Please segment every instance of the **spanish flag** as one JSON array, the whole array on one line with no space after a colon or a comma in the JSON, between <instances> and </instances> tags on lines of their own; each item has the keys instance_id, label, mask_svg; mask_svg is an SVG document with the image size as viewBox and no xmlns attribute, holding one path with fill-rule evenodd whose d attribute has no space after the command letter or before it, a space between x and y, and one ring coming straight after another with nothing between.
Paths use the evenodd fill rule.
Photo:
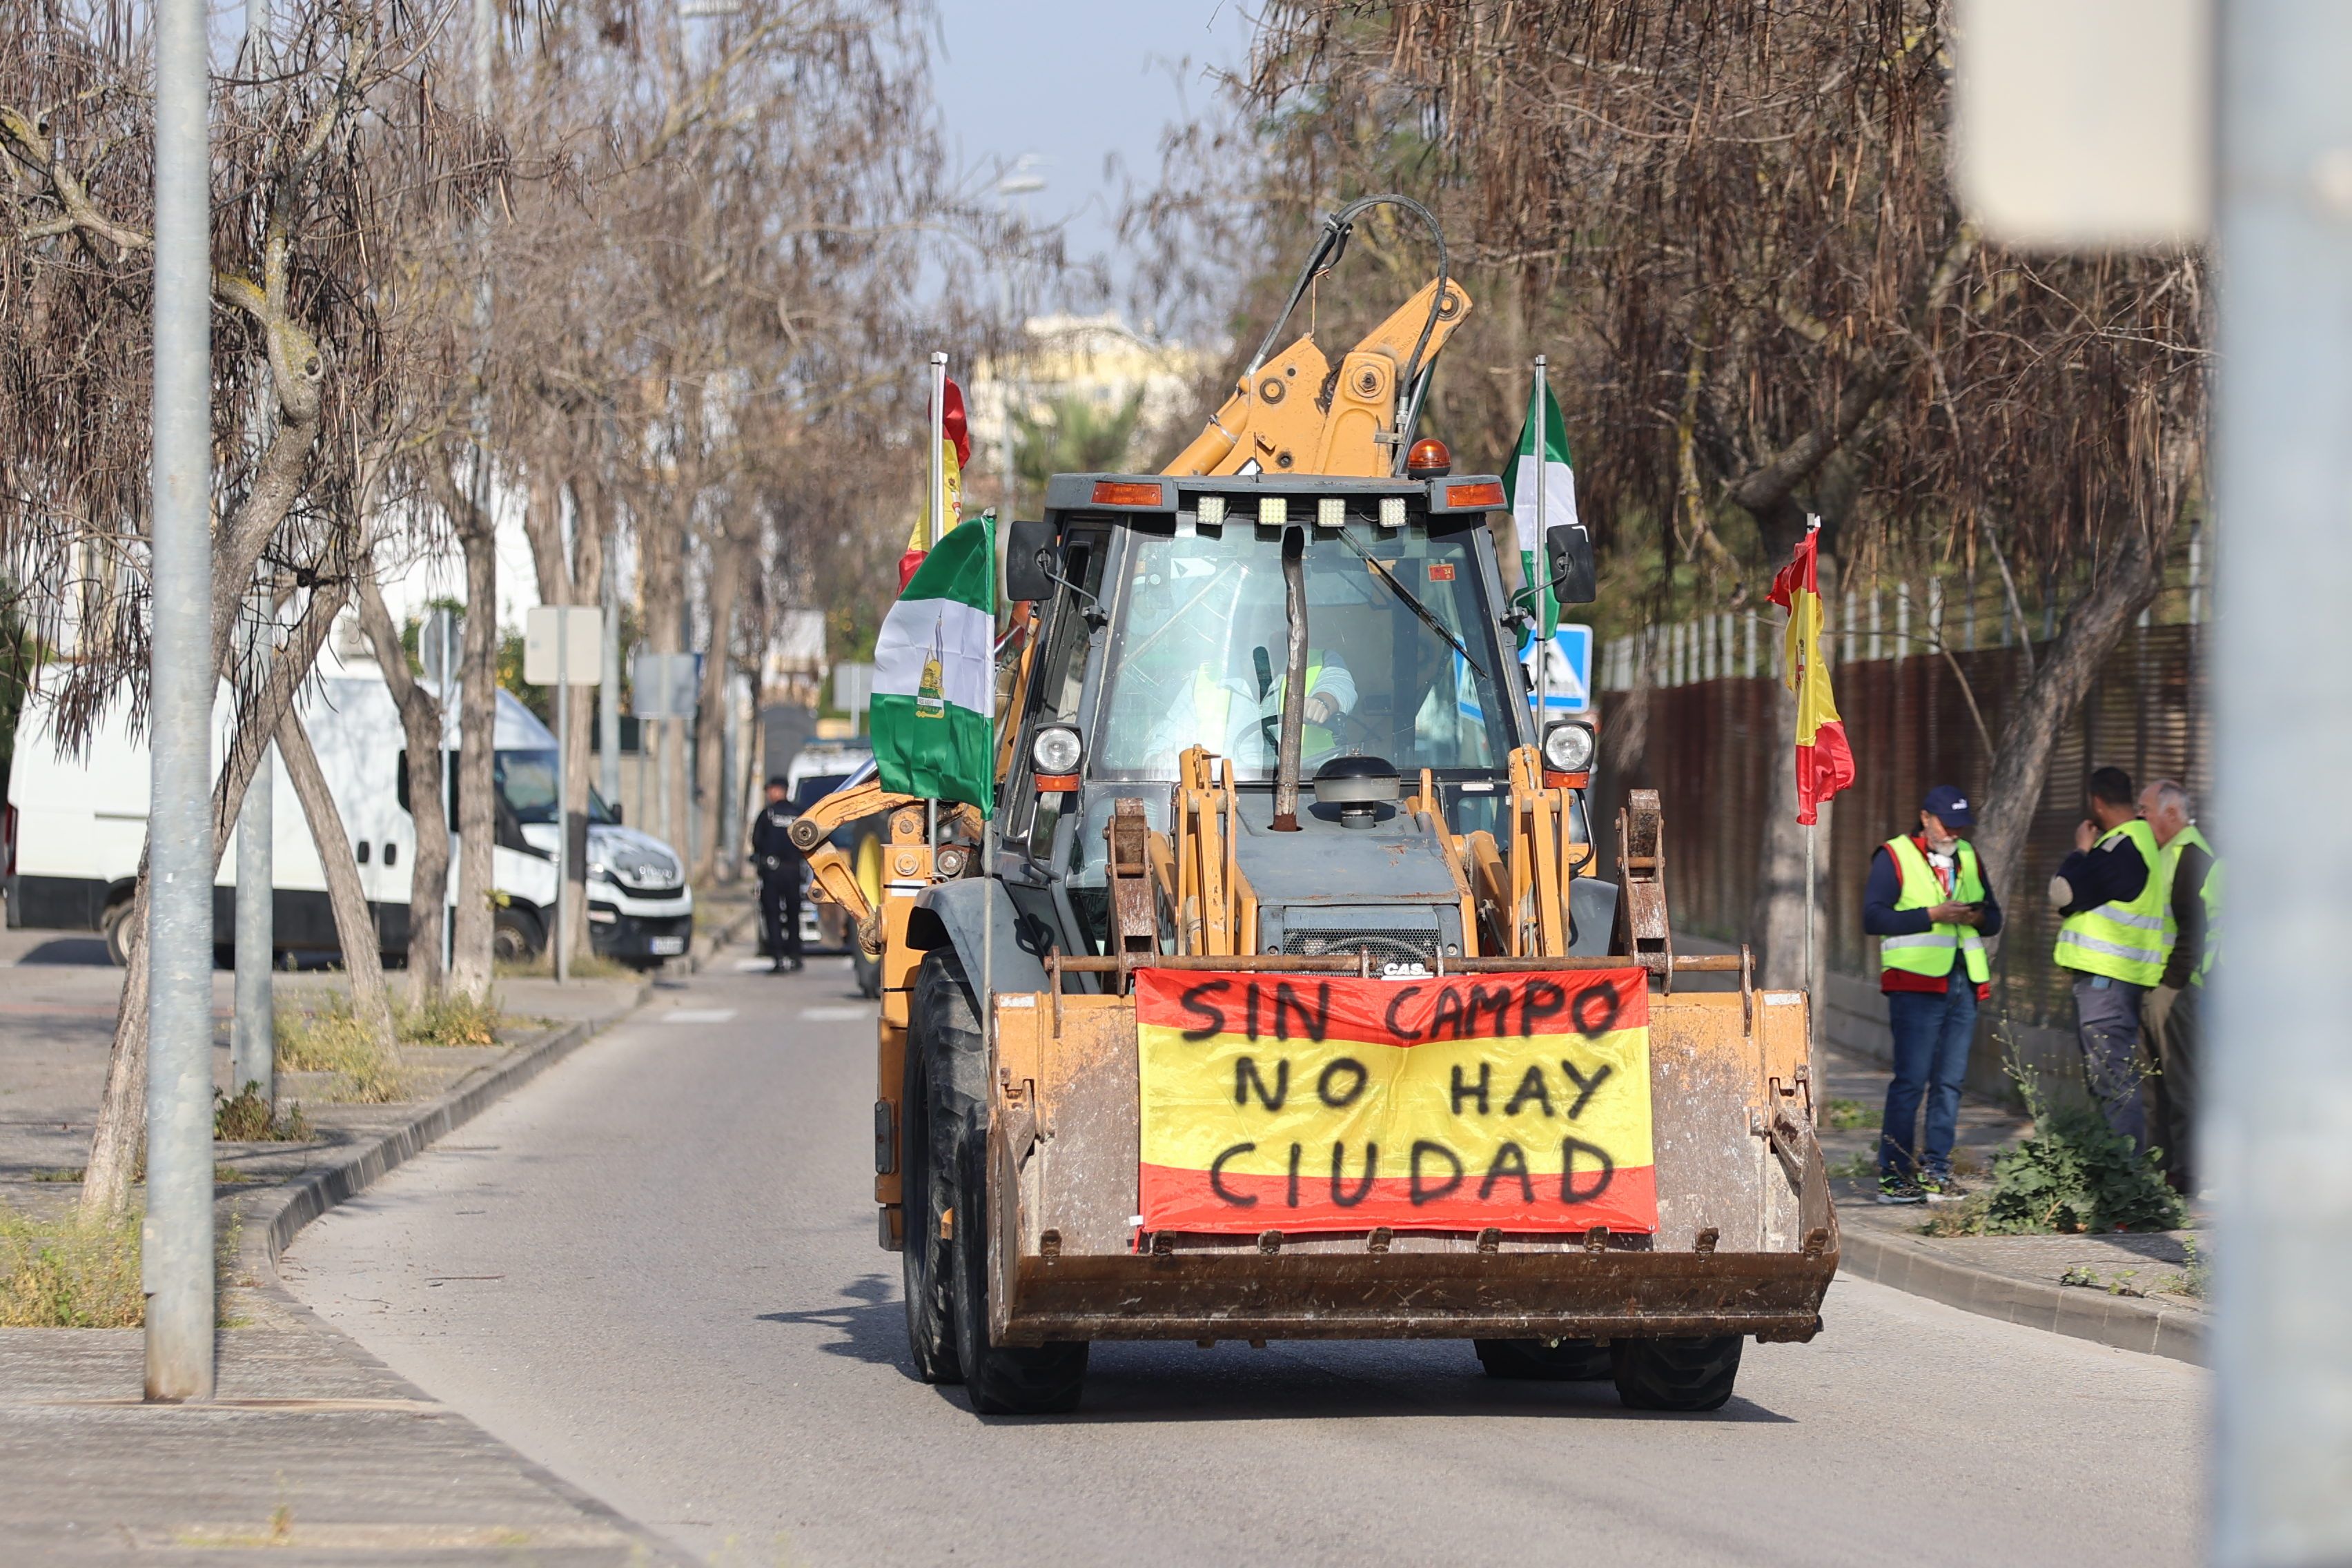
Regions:
<instances>
[{"instance_id":1,"label":"spanish flag","mask_svg":"<svg viewBox=\"0 0 2352 1568\"><path fill-rule=\"evenodd\" d=\"M946 380L940 424L944 497L942 531L954 529L960 521L961 470L969 462L971 445L963 395L951 378ZM930 547L929 506L928 500L918 515L898 563L900 588L903 593Z\"/></svg>"},{"instance_id":2,"label":"spanish flag","mask_svg":"<svg viewBox=\"0 0 2352 1568\"><path fill-rule=\"evenodd\" d=\"M1796 546L1792 561L1776 575L1769 601L1788 609L1786 681L1799 700L1795 732L1795 763L1799 808L1797 822L1810 826L1817 821L1817 805L1854 782L1856 767L1832 694L1829 670L1819 655L1823 612L1818 584L1817 520Z\"/></svg>"}]
</instances>

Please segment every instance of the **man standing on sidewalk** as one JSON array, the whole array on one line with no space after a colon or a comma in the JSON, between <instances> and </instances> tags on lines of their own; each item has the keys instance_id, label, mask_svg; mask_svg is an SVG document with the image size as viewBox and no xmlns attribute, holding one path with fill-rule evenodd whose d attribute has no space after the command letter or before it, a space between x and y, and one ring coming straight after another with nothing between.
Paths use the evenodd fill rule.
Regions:
<instances>
[{"instance_id":1,"label":"man standing on sidewalk","mask_svg":"<svg viewBox=\"0 0 2352 1568\"><path fill-rule=\"evenodd\" d=\"M2164 1156L2168 1181L2183 1195L2192 1195L2193 1127L2198 1099L2203 987L2218 953L2222 868L2210 846L2191 819L2193 805L2188 789L2168 778L2150 784L2139 797L2139 807L2159 848L2158 874L2166 889L2163 934L2168 950L2162 976L2143 1003L2142 1019L2157 1068L2154 1083L2156 1136Z\"/></svg>"},{"instance_id":2,"label":"man standing on sidewalk","mask_svg":"<svg viewBox=\"0 0 2352 1568\"><path fill-rule=\"evenodd\" d=\"M1865 895L1864 932L1881 937L1882 990L1886 996L1893 1040L1894 1076L1887 1091L1878 1157L1880 1203L1899 1204L1956 1199L1966 1194L1949 1169L1961 1092L1980 1001L1989 992L1989 966L1982 940L2000 931L2000 910L1970 844L1958 834L1974 824L1968 797L1952 785L1930 789L1920 808L1918 831L1889 839L1873 857ZM1926 1105L1924 1141L1914 1143L1923 1098Z\"/></svg>"},{"instance_id":3,"label":"man standing on sidewalk","mask_svg":"<svg viewBox=\"0 0 2352 1568\"><path fill-rule=\"evenodd\" d=\"M807 862L788 834L795 816L789 802L787 780L777 776L767 781L765 805L754 821L750 858L761 881L762 952L772 959L774 973L799 972L803 966L800 929L803 875Z\"/></svg>"},{"instance_id":4,"label":"man standing on sidewalk","mask_svg":"<svg viewBox=\"0 0 2352 1568\"><path fill-rule=\"evenodd\" d=\"M2088 1084L2109 1126L2143 1151L2147 1143L2139 1052L2142 999L2163 973L2164 890L2154 832L2137 814L2131 780L2122 769L2104 766L2091 773L2087 791L2090 817L2076 829L2076 849L2064 859L2049 887L2049 901L2063 917L2055 944L2054 962L2073 973L2079 1037Z\"/></svg>"}]
</instances>

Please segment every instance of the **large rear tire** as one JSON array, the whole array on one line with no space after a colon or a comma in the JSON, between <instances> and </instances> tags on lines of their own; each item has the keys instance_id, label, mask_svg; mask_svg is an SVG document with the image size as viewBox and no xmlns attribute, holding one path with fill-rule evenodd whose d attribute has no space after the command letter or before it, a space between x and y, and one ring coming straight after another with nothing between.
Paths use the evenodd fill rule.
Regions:
<instances>
[{"instance_id":1,"label":"large rear tire","mask_svg":"<svg viewBox=\"0 0 2352 1568\"><path fill-rule=\"evenodd\" d=\"M987 1221L985 1125L967 1126L953 1229L958 1291L955 1317L967 1394L975 1414L1024 1415L1066 1413L1080 1403L1090 1348L1087 1341L1054 1342L1033 1347L994 1345L988 1331L991 1227Z\"/></svg>"},{"instance_id":2,"label":"large rear tire","mask_svg":"<svg viewBox=\"0 0 2352 1568\"><path fill-rule=\"evenodd\" d=\"M944 1112L944 1086L934 1081L930 1041L937 1028L932 1011L941 1005L936 984L927 991L921 981L931 970L928 963L919 975L905 1056L900 1108L901 1191L906 1227L902 1261L902 1279L910 1352L918 1375L928 1384L956 1383L963 1380L953 1331L952 1243L940 1239L941 1214L952 1205L952 1167L943 1168L937 1156L940 1140L934 1135Z\"/></svg>"},{"instance_id":3,"label":"large rear tire","mask_svg":"<svg viewBox=\"0 0 2352 1568\"><path fill-rule=\"evenodd\" d=\"M1740 1335L1709 1337L1614 1340L1610 1348L1613 1377L1622 1401L1628 1408L1689 1413L1711 1411L1722 1406L1732 1394L1744 1345Z\"/></svg>"},{"instance_id":4,"label":"large rear tire","mask_svg":"<svg viewBox=\"0 0 2352 1568\"><path fill-rule=\"evenodd\" d=\"M1074 1409L1080 1396L1089 1348L1084 1341L1023 1348L994 1345L989 1336L990 1234L987 1175L989 1068L973 994L960 959L950 948L928 952L918 972L910 1012L909 1060L919 1055L928 1079L929 1112L923 1144L929 1189L937 1206L928 1217L936 1237L940 1208L952 1212L951 1265L942 1271L950 1282L953 1355L975 1413L1031 1415Z\"/></svg>"},{"instance_id":5,"label":"large rear tire","mask_svg":"<svg viewBox=\"0 0 2352 1568\"><path fill-rule=\"evenodd\" d=\"M1608 1382L1613 1375L1611 1350L1591 1340L1565 1339L1555 1342L1533 1339L1478 1339L1473 1342L1486 1376L1509 1380L1580 1382Z\"/></svg>"}]
</instances>

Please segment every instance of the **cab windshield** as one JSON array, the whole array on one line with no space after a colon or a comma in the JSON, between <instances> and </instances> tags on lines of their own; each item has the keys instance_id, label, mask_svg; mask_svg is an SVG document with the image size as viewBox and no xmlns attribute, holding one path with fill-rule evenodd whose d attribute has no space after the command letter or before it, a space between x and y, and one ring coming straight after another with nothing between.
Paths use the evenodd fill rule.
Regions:
<instances>
[{"instance_id":1,"label":"cab windshield","mask_svg":"<svg viewBox=\"0 0 2352 1568\"><path fill-rule=\"evenodd\" d=\"M498 792L520 824L552 824L556 818L557 753L551 750L499 750L494 756L494 773ZM592 785L588 793L587 820L593 824L610 825L614 820L608 805Z\"/></svg>"},{"instance_id":2,"label":"cab windshield","mask_svg":"<svg viewBox=\"0 0 2352 1568\"><path fill-rule=\"evenodd\" d=\"M1309 624L1301 760L1306 774L1336 755L1380 756L1401 769L1496 769L1512 746L1493 619L1474 544L1479 519L1390 531L1352 521L1341 531L1305 528L1305 593ZM1174 780L1179 754L1194 744L1234 762L1236 778L1262 782L1275 774L1288 645L1279 531L1236 523L1218 536L1173 537L1130 531L1105 665L1108 681L1091 771L1097 777ZM1424 623L1398 588L1416 598L1437 626Z\"/></svg>"}]
</instances>

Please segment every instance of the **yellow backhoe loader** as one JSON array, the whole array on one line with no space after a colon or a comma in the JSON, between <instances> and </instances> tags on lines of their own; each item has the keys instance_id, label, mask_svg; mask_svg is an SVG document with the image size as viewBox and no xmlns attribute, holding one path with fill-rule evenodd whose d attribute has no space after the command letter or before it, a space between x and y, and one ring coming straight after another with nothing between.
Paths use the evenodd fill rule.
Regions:
<instances>
[{"instance_id":1,"label":"yellow backhoe loader","mask_svg":"<svg viewBox=\"0 0 2352 1568\"><path fill-rule=\"evenodd\" d=\"M1209 426L1160 474L1055 475L1042 521L1008 526L1003 596L1026 606L1000 645L995 821L856 784L800 819L820 893L842 905L882 969L875 1157L880 1245L902 1252L910 1347L922 1376L963 1384L982 1412L1063 1411L1077 1403L1093 1340L1465 1337L1493 1376L1608 1380L1637 1408L1708 1410L1730 1396L1743 1340L1809 1340L1839 1250L1813 1110L1805 994L1757 987L1747 957L1676 954L1667 917L1665 831L1654 792L1632 791L1612 832L1616 878L1603 878L1584 804L1595 743L1583 723L1536 724L1516 651L1528 628L1507 595L1489 521L1504 489L1413 438L1434 358L1471 305L1443 263L1438 277L1335 364L1308 334L1274 353L1279 321ZM1591 542L1574 526L1552 529L1543 563L1563 604L1593 598ZM877 900L826 834L875 811L888 814ZM1367 201L1330 219L1291 305L1337 262Z\"/></svg>"}]
</instances>

